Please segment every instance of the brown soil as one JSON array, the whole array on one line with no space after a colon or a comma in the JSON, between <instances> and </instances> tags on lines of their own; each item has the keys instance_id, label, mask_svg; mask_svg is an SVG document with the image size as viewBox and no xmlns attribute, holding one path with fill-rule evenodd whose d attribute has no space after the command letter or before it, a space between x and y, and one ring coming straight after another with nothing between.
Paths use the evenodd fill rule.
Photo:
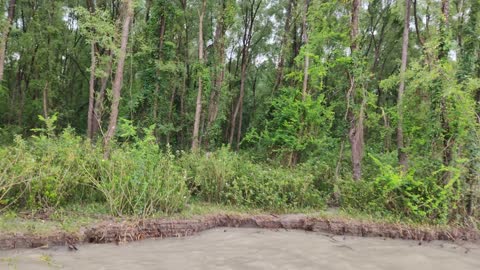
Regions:
<instances>
[{"instance_id":1,"label":"brown soil","mask_svg":"<svg viewBox=\"0 0 480 270\"><path fill-rule=\"evenodd\" d=\"M179 237L192 235L199 232L218 227L247 227L271 229L294 229L329 233L337 235L347 235L369 237L399 238L400 239L425 241L440 240L455 240L473 241L480 240L480 231L464 228L425 228L396 224L386 224L356 221L334 218L324 218L310 217L303 215L257 215L253 216L245 215L222 215L212 215L191 219L182 220L150 219L138 221L108 222L100 223L75 234L70 234L62 232L53 233L49 236L39 236L31 234L0 234L0 249L35 248L78 243L116 243L134 241L149 238Z\"/></svg>"}]
</instances>

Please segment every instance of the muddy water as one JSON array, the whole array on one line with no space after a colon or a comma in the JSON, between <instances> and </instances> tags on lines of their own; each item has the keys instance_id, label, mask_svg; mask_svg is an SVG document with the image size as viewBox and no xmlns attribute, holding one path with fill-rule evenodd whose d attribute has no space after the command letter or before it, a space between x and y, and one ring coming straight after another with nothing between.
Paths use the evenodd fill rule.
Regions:
<instances>
[{"instance_id":1,"label":"muddy water","mask_svg":"<svg viewBox=\"0 0 480 270\"><path fill-rule=\"evenodd\" d=\"M472 244L456 244L444 242L418 243L420 242L374 238L366 238L335 236L325 234L299 231L276 231L256 229L242 229L222 228L201 233L195 236L183 238L156 240L148 240L117 246L108 244L79 246L79 252L68 252L65 247L54 248L47 250L20 250L0 252L0 269L38 270L47 269L76 269L109 270L125 269L129 270L140 269L150 270L165 269L197 269L201 270L220 269L371 269L424 269L447 270L480 269L480 245Z\"/></svg>"}]
</instances>

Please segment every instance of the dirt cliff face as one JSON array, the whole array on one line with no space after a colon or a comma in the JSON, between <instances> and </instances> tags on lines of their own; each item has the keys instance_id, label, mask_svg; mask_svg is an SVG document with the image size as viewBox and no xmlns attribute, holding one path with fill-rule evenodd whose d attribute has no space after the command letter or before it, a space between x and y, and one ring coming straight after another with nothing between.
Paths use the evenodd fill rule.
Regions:
<instances>
[{"instance_id":1,"label":"dirt cliff face","mask_svg":"<svg viewBox=\"0 0 480 270\"><path fill-rule=\"evenodd\" d=\"M111 222L103 222L87 228L76 234L68 234L63 232L53 233L48 236L38 236L26 234L0 234L0 249L29 248L35 248L45 246L65 245L71 243L117 243L135 241L150 238L183 237L195 234L199 232L218 227L248 227L270 229L284 229L289 230L294 229L329 233L337 235L347 235L369 237L375 237L394 238L423 241L440 240L454 240L475 241L480 239L480 231L464 228L452 228L448 229L436 228L418 228L397 224L376 223L330 218L309 217L304 215L228 215L222 214L220 215L212 215L191 219L180 220L158 219L149 219L137 221Z\"/></svg>"}]
</instances>

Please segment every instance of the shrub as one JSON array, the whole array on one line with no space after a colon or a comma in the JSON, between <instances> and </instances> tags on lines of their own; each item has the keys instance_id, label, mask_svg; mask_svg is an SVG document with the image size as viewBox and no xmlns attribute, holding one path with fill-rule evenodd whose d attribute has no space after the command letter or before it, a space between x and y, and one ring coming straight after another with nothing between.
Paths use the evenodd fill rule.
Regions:
<instances>
[{"instance_id":1,"label":"shrub","mask_svg":"<svg viewBox=\"0 0 480 270\"><path fill-rule=\"evenodd\" d=\"M320 207L324 205L324 200L313 184L313 176L298 173L290 169L277 168L273 169L265 164L256 164L251 162L246 158L231 152L225 147L216 152L203 155L184 155L183 160L184 168L190 168L189 185L193 194L198 196L202 199L211 202L224 203L241 206L278 210L301 207Z\"/></svg>"},{"instance_id":2,"label":"shrub","mask_svg":"<svg viewBox=\"0 0 480 270\"><path fill-rule=\"evenodd\" d=\"M236 168L241 161L237 154L230 152L225 146L216 152L210 152L205 154L197 153L185 154L182 156L181 163L183 168L188 175L188 185L192 195L198 196L208 202L223 202L225 199L224 193L229 182L236 177L237 172Z\"/></svg>"},{"instance_id":3,"label":"shrub","mask_svg":"<svg viewBox=\"0 0 480 270\"><path fill-rule=\"evenodd\" d=\"M35 174L29 183L28 189L29 191L28 206L33 207L53 207L77 201L84 201L86 197L91 197L96 192L89 186L83 165L85 161L93 157L98 156L99 151L95 151L89 143L84 141L78 136L74 135L73 130L69 129L65 129L61 135L57 137L49 137L43 136L35 137L30 141L31 147L31 152L34 156L36 165Z\"/></svg>"},{"instance_id":4,"label":"shrub","mask_svg":"<svg viewBox=\"0 0 480 270\"><path fill-rule=\"evenodd\" d=\"M96 193L85 184L87 184L83 169L81 165L86 157L91 156L91 147L73 134L73 130L67 129L60 135L51 137L44 135L36 136L27 141L17 137L13 146L3 148L0 152L0 165L3 169L0 173L0 207L14 206L19 207L26 207L30 209L54 207L83 199L83 195L91 196Z\"/></svg>"},{"instance_id":5,"label":"shrub","mask_svg":"<svg viewBox=\"0 0 480 270\"><path fill-rule=\"evenodd\" d=\"M420 178L416 175L414 168L405 174L389 165L384 165L378 159L372 158L381 171L373 181L344 181L340 183L341 197L341 207L349 209L363 209L363 211L373 214L382 213L402 217L418 222L422 222L429 221L442 224L447 222L449 215L455 207L455 203L458 199L458 191L455 187L458 177L453 177L451 181L444 185L439 183L435 172L429 176Z\"/></svg>"},{"instance_id":6,"label":"shrub","mask_svg":"<svg viewBox=\"0 0 480 270\"><path fill-rule=\"evenodd\" d=\"M131 214L138 215L147 216L157 212L171 213L181 211L186 204L189 198L189 192L185 182L185 177L178 166L175 165L175 157L168 151L165 153L161 151L155 141L150 129L144 140L139 141L132 145L124 144L123 147L112 150L110 158L106 160L100 158L96 160L96 166L98 171L98 175L90 174L90 178L94 186L104 195L105 199L113 213L119 215Z\"/></svg>"},{"instance_id":7,"label":"shrub","mask_svg":"<svg viewBox=\"0 0 480 270\"><path fill-rule=\"evenodd\" d=\"M97 147L75 135L72 129L65 129L58 137L54 133L54 118L44 120L48 121L46 129L36 129L42 133L27 140L17 137L14 145L0 149L0 209L10 207L32 209L56 207L78 202L87 202L106 201L110 208L112 213L118 215L127 214L150 215L158 211L169 213L178 211L183 208L189 197L188 189L185 184L185 178L179 167L175 165L175 157L169 152L163 153L155 143L150 128L144 140L138 140L132 145L126 144L121 148L113 149L110 160L103 160L102 148Z\"/></svg>"},{"instance_id":8,"label":"shrub","mask_svg":"<svg viewBox=\"0 0 480 270\"><path fill-rule=\"evenodd\" d=\"M17 136L15 146L2 148L0 150L0 209L1 209L11 206L17 205L21 197L23 197L26 191L26 187L33 174L33 169L35 168L34 159L32 155L28 153L25 141L18 137Z\"/></svg>"},{"instance_id":9,"label":"shrub","mask_svg":"<svg viewBox=\"0 0 480 270\"><path fill-rule=\"evenodd\" d=\"M252 164L248 164L241 169L246 170L233 180L229 185L225 195L228 202L249 207L257 207L275 210L281 210L291 208L320 207L324 206L324 200L313 184L313 178L309 175L300 175L287 169L265 169L260 166Z\"/></svg>"},{"instance_id":10,"label":"shrub","mask_svg":"<svg viewBox=\"0 0 480 270\"><path fill-rule=\"evenodd\" d=\"M315 97L308 94L304 97L300 89L292 88L282 88L277 97L273 99L263 126L262 130L251 129L246 135L241 145L251 145L261 153L267 154L280 160L285 164L291 166L296 165L300 156L306 157L311 153L325 147L329 139L328 132L332 124L332 120L334 115L332 108L326 105L324 95L319 95Z\"/></svg>"},{"instance_id":11,"label":"shrub","mask_svg":"<svg viewBox=\"0 0 480 270\"><path fill-rule=\"evenodd\" d=\"M31 209L57 207L79 202L106 202L114 215L137 215L148 216L160 211L166 213L181 211L189 200L191 194L205 201L273 210L310 207L320 207L324 205L324 199L314 185L314 177L306 171L279 167L274 168L265 164L251 162L250 158L232 152L227 148L222 148L216 152L204 154L185 154L178 159L168 150L163 152L156 143L153 134L153 127L144 130L145 136L141 140L136 133L131 133L129 141L112 147L109 159L103 159L102 149L75 135L73 129L65 129L60 135L55 135L55 116L50 119L43 119L46 123L46 129L35 129L41 133L26 140L16 137L15 144L0 149L0 208L13 207Z\"/></svg>"}]
</instances>

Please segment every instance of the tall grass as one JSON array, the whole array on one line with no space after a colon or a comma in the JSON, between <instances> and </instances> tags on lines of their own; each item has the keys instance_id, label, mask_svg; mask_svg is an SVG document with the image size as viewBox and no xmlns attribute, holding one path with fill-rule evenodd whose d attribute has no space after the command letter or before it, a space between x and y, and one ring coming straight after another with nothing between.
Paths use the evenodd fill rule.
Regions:
<instances>
[{"instance_id":1,"label":"tall grass","mask_svg":"<svg viewBox=\"0 0 480 270\"><path fill-rule=\"evenodd\" d=\"M182 166L188 169L189 175L188 184L193 194L206 201L274 210L283 210L291 208L324 207L325 201L319 191L314 187L312 175L304 173L291 169L278 167L274 168L265 164L251 162L248 158L232 152L225 147L215 152L204 154L187 154L182 159Z\"/></svg>"},{"instance_id":2,"label":"tall grass","mask_svg":"<svg viewBox=\"0 0 480 270\"><path fill-rule=\"evenodd\" d=\"M241 156L224 148L212 153L181 153L176 156L168 149L162 150L156 143L151 129L146 129L142 138L135 136L127 142L118 143L112 147L109 159L104 159L102 149L74 134L73 129L67 129L56 136L51 127L41 131L41 135L25 139L17 137L14 144L0 149L0 210L9 208L28 209L53 208L76 203L96 202L106 204L113 215L128 215L149 216L157 212L172 213L181 211L188 203L191 197L205 201L240 206L277 210L304 207L322 207L325 201L313 184L313 176L290 169L274 168L265 164L252 163L247 157Z\"/></svg>"},{"instance_id":3,"label":"tall grass","mask_svg":"<svg viewBox=\"0 0 480 270\"><path fill-rule=\"evenodd\" d=\"M148 139L139 142L134 145L125 146L114 150L108 160L100 159L95 159L92 167L96 168L97 175L88 174L94 187L102 193L112 212L117 215L130 214L147 216L159 212L170 214L182 210L188 201L190 194L185 182L185 177L183 172L175 163L175 158L169 151L163 152L159 148L152 140Z\"/></svg>"}]
</instances>

